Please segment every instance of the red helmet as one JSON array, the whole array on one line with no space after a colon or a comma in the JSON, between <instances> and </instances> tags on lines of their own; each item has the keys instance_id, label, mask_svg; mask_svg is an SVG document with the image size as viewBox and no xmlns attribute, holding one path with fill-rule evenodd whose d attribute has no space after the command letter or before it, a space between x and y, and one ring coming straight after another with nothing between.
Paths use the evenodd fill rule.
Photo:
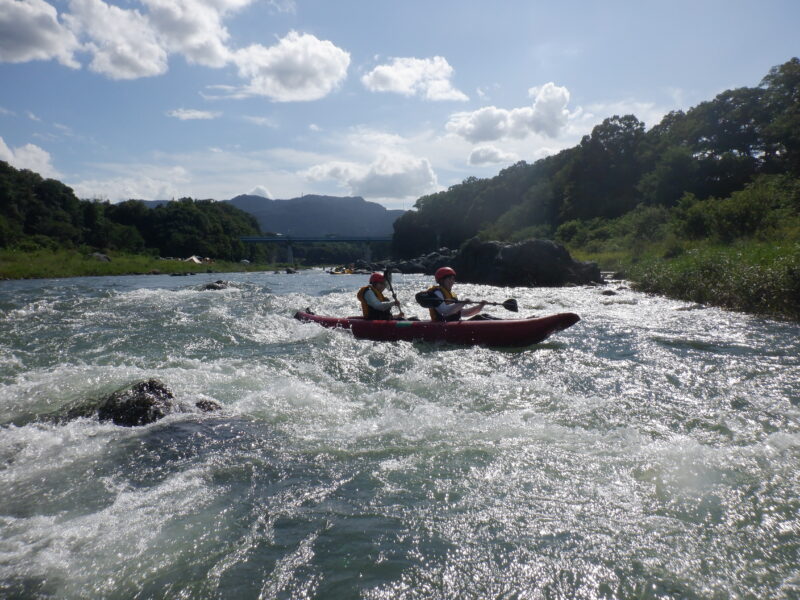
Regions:
<instances>
[{"instance_id":1,"label":"red helmet","mask_svg":"<svg viewBox=\"0 0 800 600\"><path fill-rule=\"evenodd\" d=\"M448 267L442 267L437 269L435 273L435 277L436 281L440 281L446 277L451 276L456 276L456 272L452 268Z\"/></svg>"},{"instance_id":2,"label":"red helmet","mask_svg":"<svg viewBox=\"0 0 800 600\"><path fill-rule=\"evenodd\" d=\"M369 283L372 284L381 282L385 282L386 280L385 276L381 273L377 272L373 272L375 273L372 273L369 279Z\"/></svg>"}]
</instances>

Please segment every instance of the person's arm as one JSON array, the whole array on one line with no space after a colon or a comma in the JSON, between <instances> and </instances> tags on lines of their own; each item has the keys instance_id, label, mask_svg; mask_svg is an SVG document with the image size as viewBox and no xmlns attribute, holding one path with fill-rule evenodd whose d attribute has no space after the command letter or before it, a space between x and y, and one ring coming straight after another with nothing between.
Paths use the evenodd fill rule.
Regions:
<instances>
[{"instance_id":1,"label":"person's arm","mask_svg":"<svg viewBox=\"0 0 800 600\"><path fill-rule=\"evenodd\" d=\"M437 290L433 293L443 300L443 302L437 306L435 310L443 317L448 317L462 310L464 306L464 302L445 302L444 300L444 296L441 291Z\"/></svg>"},{"instance_id":2,"label":"person's arm","mask_svg":"<svg viewBox=\"0 0 800 600\"><path fill-rule=\"evenodd\" d=\"M380 311L389 311L395 304L394 300L381 301L379 300L372 289L368 289L364 294L364 298L368 305L374 309Z\"/></svg>"},{"instance_id":3,"label":"person's arm","mask_svg":"<svg viewBox=\"0 0 800 600\"><path fill-rule=\"evenodd\" d=\"M474 316L478 314L482 311L485 306L485 302L481 302L477 305L469 308L462 311L462 318L468 318Z\"/></svg>"}]
</instances>

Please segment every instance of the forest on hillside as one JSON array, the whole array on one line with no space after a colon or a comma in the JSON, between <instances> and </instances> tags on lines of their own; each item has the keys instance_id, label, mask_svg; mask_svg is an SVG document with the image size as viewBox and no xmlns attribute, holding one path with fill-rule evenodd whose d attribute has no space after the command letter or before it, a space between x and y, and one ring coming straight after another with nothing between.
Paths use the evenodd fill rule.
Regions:
<instances>
[{"instance_id":1,"label":"forest on hillside","mask_svg":"<svg viewBox=\"0 0 800 600\"><path fill-rule=\"evenodd\" d=\"M184 258L194 255L227 261L248 260L259 263L274 263L286 260L286 248L275 244L244 244L239 237L258 235L262 233L256 216L237 207L233 203L187 198L162 203L130 200L114 204L107 201L78 200L71 188L54 179L46 179L29 170L19 170L0 160L0 248L24 252L47 250L117 251L122 253ZM302 244L294 248L295 261L306 264L334 264L350 262L363 257L364 249L356 243L331 243ZM388 251L388 243L374 244L373 252L378 256L385 256Z\"/></svg>"},{"instance_id":2,"label":"forest on hillside","mask_svg":"<svg viewBox=\"0 0 800 600\"><path fill-rule=\"evenodd\" d=\"M419 198L414 209L396 220L393 249L395 256L412 258L444 246L456 248L471 237L510 241L532 238L556 239L572 249L585 249L591 252L635 250L638 243L660 241L674 250L676 240L709 239L725 243L753 236L766 240L800 240L800 60L794 58L771 69L758 86L728 90L688 110L671 112L649 130L633 115L614 116L597 125L578 145L531 164L520 162L485 180L471 177L447 190Z\"/></svg>"},{"instance_id":3,"label":"forest on hillside","mask_svg":"<svg viewBox=\"0 0 800 600\"><path fill-rule=\"evenodd\" d=\"M265 251L263 247L241 243L239 236L259 235L260 229L254 217L226 203L186 198L151 208L141 201L131 200L116 204L78 199L71 188L54 179L46 179L29 170L18 170L4 162L0 162L0 248L30 251L41 249L80 249L113 250L135 254L150 254L175 257L204 256L222 260L260 259Z\"/></svg>"}]
</instances>

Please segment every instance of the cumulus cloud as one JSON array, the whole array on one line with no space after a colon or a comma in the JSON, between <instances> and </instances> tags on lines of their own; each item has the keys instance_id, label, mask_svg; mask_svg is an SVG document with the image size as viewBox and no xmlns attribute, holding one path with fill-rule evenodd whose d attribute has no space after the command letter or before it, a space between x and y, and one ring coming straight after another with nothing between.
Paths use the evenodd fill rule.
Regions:
<instances>
[{"instance_id":1,"label":"cumulus cloud","mask_svg":"<svg viewBox=\"0 0 800 600\"><path fill-rule=\"evenodd\" d=\"M222 24L222 18L226 12L232 11L249 4L250 0L218 0L214 2L199 0L142 0L148 8L148 20L158 34L162 43L169 51L181 53L189 62L211 67L221 67L229 62L230 52L225 44L229 37L228 31Z\"/></svg>"},{"instance_id":2,"label":"cumulus cloud","mask_svg":"<svg viewBox=\"0 0 800 600\"><path fill-rule=\"evenodd\" d=\"M362 83L370 90L376 92L390 92L402 94L407 96L418 95L428 100L439 101L451 100L462 101L469 100L465 94L453 87L450 80L453 74L453 69L444 57L436 56L430 59L404 58L394 58L391 63L378 66L362 77Z\"/></svg>"},{"instance_id":3,"label":"cumulus cloud","mask_svg":"<svg viewBox=\"0 0 800 600\"><path fill-rule=\"evenodd\" d=\"M230 35L223 23L226 16L250 4L256 0L140 0L143 10L127 9L99 0L69 0L68 12L62 14L63 26L54 6L43 0L0 0L0 61L9 62L56 59L71 67L81 67L73 55L78 52L88 53L91 58L89 69L113 79L133 79L164 74L168 69L169 54L180 54L190 63L216 68L233 64L247 84L240 86L221 87L227 98L262 96L281 102L318 100L335 90L345 78L350 62L350 54L329 41L292 31L270 47L259 44L236 50L229 46ZM454 93L447 82L431 81L429 94L436 97ZM271 0L270 4L275 10L292 12L295 6L294 0Z\"/></svg>"},{"instance_id":4,"label":"cumulus cloud","mask_svg":"<svg viewBox=\"0 0 800 600\"><path fill-rule=\"evenodd\" d=\"M45 60L56 59L63 65L73 68L81 67L72 54L81 46L73 33L58 21L57 12L53 6L42 0L0 0L0 61L16 63L34 60Z\"/></svg>"},{"instance_id":5,"label":"cumulus cloud","mask_svg":"<svg viewBox=\"0 0 800 600\"><path fill-rule=\"evenodd\" d=\"M107 4L99 0L71 0L70 5L71 13L64 17L74 32L84 34L92 40L85 45L93 56L89 69L115 79L131 79L162 74L167 71L167 53L160 43L154 30L146 18L136 10L125 10Z\"/></svg>"},{"instance_id":6,"label":"cumulus cloud","mask_svg":"<svg viewBox=\"0 0 800 600\"><path fill-rule=\"evenodd\" d=\"M61 176L58 172L52 165L50 153L40 147L30 143L13 149L6 144L2 137L0 137L0 159L19 169L27 169L35 172L45 177L56 178Z\"/></svg>"},{"instance_id":7,"label":"cumulus cloud","mask_svg":"<svg viewBox=\"0 0 800 600\"><path fill-rule=\"evenodd\" d=\"M249 192L249 195L253 195L262 197L267 198L272 198L272 194L270 192L266 187L262 185L258 185Z\"/></svg>"},{"instance_id":8,"label":"cumulus cloud","mask_svg":"<svg viewBox=\"0 0 800 600\"><path fill-rule=\"evenodd\" d=\"M241 77L250 81L245 90L248 94L265 96L279 102L316 100L325 96L338 87L345 77L350 63L350 55L329 41L321 40L310 34L302 34L292 31L275 45L268 47L256 44L235 52L233 56Z\"/></svg>"},{"instance_id":9,"label":"cumulus cloud","mask_svg":"<svg viewBox=\"0 0 800 600\"><path fill-rule=\"evenodd\" d=\"M474 143L492 141L508 138L522 139L533 133L555 138L567 124L570 114L566 107L569 101L569 92L567 88L558 86L551 82L528 91L534 100L531 106L507 110L491 106L482 108L472 112L463 112L452 114L446 126L447 130L460 136Z\"/></svg>"},{"instance_id":10,"label":"cumulus cloud","mask_svg":"<svg viewBox=\"0 0 800 600\"><path fill-rule=\"evenodd\" d=\"M181 108L167 112L168 116L174 117L183 120L207 120L214 119L220 116L221 113L217 112L207 111L192 109L185 109Z\"/></svg>"},{"instance_id":11,"label":"cumulus cloud","mask_svg":"<svg viewBox=\"0 0 800 600\"><path fill-rule=\"evenodd\" d=\"M112 176L105 179L97 179L83 180L70 184L79 198L94 198L107 199L113 202L131 199L150 199L167 200L185 195L180 192L177 186L187 184L189 172L181 166L166 167L150 165L96 165L99 170L107 169L119 172L136 172L136 175L124 175Z\"/></svg>"},{"instance_id":12,"label":"cumulus cloud","mask_svg":"<svg viewBox=\"0 0 800 600\"><path fill-rule=\"evenodd\" d=\"M438 187L437 178L428 159L415 157L399 153L381 152L373 163L366 166L355 163L341 162L332 162L312 167L306 173L307 178L316 181L327 179L333 179L348 187L352 194L370 198L404 198L421 195L435 191Z\"/></svg>"},{"instance_id":13,"label":"cumulus cloud","mask_svg":"<svg viewBox=\"0 0 800 600\"><path fill-rule=\"evenodd\" d=\"M468 160L469 164L477 166L480 165L517 162L518 158L517 154L505 152L493 146L492 145L476 147L471 153Z\"/></svg>"}]
</instances>

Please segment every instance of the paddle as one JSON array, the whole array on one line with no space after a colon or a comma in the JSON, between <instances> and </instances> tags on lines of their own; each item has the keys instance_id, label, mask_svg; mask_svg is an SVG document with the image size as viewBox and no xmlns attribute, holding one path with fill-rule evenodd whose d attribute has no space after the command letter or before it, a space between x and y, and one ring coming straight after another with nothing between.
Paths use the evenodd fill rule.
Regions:
<instances>
[{"instance_id":1,"label":"paddle","mask_svg":"<svg viewBox=\"0 0 800 600\"><path fill-rule=\"evenodd\" d=\"M391 276L393 269L389 268L384 271L384 276L393 299L395 301L399 304L397 304L399 311L399 317L404 319L404 314L398 300L392 285Z\"/></svg>"},{"instance_id":2,"label":"paddle","mask_svg":"<svg viewBox=\"0 0 800 600\"><path fill-rule=\"evenodd\" d=\"M436 308L442 303L455 303L461 301L449 300L444 300L432 293L427 291L417 293L415 299L420 305L426 308ZM501 303L497 302L485 302L486 305L501 306L512 312L518 312L518 305L516 299L508 299ZM481 302L470 301L466 301L467 304L478 304Z\"/></svg>"}]
</instances>

